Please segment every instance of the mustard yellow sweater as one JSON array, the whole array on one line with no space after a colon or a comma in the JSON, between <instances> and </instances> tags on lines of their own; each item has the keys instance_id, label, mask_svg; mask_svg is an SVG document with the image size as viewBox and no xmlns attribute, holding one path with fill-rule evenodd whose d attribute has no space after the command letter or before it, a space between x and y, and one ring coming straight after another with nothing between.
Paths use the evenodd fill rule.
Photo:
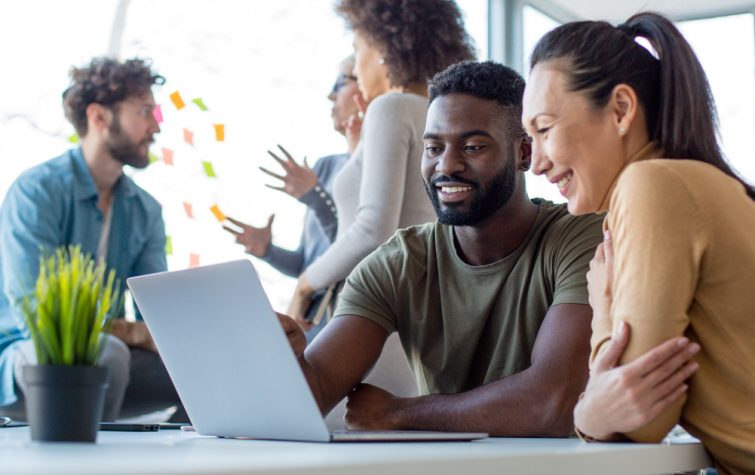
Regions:
<instances>
[{"instance_id":1,"label":"mustard yellow sweater","mask_svg":"<svg viewBox=\"0 0 755 475\"><path fill-rule=\"evenodd\" d=\"M610 336L617 323L623 320L631 325L631 340L622 362L631 361L671 337L685 335L700 344L701 350L695 358L700 367L691 379L688 395L645 427L626 435L640 442L660 441L677 422L703 442L722 473L755 473L755 204L740 183L712 166L698 161L689 160L653 159L662 153L651 142L635 155L616 181L606 199L608 211L605 225L612 233L615 260L611 320L593 321L593 359Z\"/></svg>"}]
</instances>

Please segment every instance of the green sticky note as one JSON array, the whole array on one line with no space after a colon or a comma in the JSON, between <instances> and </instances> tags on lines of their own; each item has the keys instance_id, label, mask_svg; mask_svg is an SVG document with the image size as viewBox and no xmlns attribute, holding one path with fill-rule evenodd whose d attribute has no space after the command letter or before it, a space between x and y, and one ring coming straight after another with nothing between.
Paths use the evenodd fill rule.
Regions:
<instances>
[{"instance_id":1,"label":"green sticky note","mask_svg":"<svg viewBox=\"0 0 755 475\"><path fill-rule=\"evenodd\" d=\"M166 242L165 249L166 255L172 255L172 237L168 235L166 237Z\"/></svg>"},{"instance_id":2,"label":"green sticky note","mask_svg":"<svg viewBox=\"0 0 755 475\"><path fill-rule=\"evenodd\" d=\"M159 157L153 153L151 152L148 153L149 163L151 164L159 160Z\"/></svg>"},{"instance_id":3,"label":"green sticky note","mask_svg":"<svg viewBox=\"0 0 755 475\"><path fill-rule=\"evenodd\" d=\"M74 133L68 137L67 140L71 143L75 144L79 143L79 138L77 134L75 133Z\"/></svg>"},{"instance_id":4,"label":"green sticky note","mask_svg":"<svg viewBox=\"0 0 755 475\"><path fill-rule=\"evenodd\" d=\"M211 177L216 177L216 175L211 162L207 161L203 161L202 164L203 164L204 170L207 176L213 178Z\"/></svg>"},{"instance_id":5,"label":"green sticky note","mask_svg":"<svg viewBox=\"0 0 755 475\"><path fill-rule=\"evenodd\" d=\"M193 98L193 103L196 104L199 109L203 111L207 111L208 109L208 107L206 106L201 98L195 98L194 100Z\"/></svg>"}]
</instances>

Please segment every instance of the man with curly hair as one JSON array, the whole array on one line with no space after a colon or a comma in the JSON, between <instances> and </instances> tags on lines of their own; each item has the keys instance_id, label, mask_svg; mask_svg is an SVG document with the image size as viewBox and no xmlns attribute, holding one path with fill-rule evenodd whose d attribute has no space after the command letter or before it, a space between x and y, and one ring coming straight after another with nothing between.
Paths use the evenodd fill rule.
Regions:
<instances>
[{"instance_id":1,"label":"man with curly hair","mask_svg":"<svg viewBox=\"0 0 755 475\"><path fill-rule=\"evenodd\" d=\"M530 144L520 125L524 81L516 72L500 64L467 62L454 65L434 77L430 87L430 102L424 135L423 180L439 221L401 230L357 266L347 279L333 321L305 351L303 336L293 320L281 315L281 321L322 411L327 413L342 397L348 397L345 420L350 428L464 431L482 431L499 436L569 436L572 430L572 410L586 382L591 316L585 274L601 236L601 216L572 217L565 206L527 197L524 175L530 164ZM418 397L397 397L381 388L360 383L375 363L388 336L397 331L422 395Z\"/></svg>"},{"instance_id":2,"label":"man with curly hair","mask_svg":"<svg viewBox=\"0 0 755 475\"><path fill-rule=\"evenodd\" d=\"M115 270L123 292L128 277L166 270L164 224L159 203L123 173L124 164L143 169L149 164L148 149L160 129L153 114L155 103L151 88L164 82L164 78L154 73L147 62L138 58L120 62L106 58L97 58L85 67L71 69L71 84L62 95L65 114L80 138L80 146L25 172L13 183L0 209L0 360L0 413L25 419L23 366L37 362L29 333L19 308L21 297L32 288L39 266L39 257L61 246L78 245ZM111 326L112 335L107 336L100 364L109 367L111 376L105 402L104 420L131 416L179 405L176 420L188 420L143 321L130 322L118 317Z\"/></svg>"}]
</instances>

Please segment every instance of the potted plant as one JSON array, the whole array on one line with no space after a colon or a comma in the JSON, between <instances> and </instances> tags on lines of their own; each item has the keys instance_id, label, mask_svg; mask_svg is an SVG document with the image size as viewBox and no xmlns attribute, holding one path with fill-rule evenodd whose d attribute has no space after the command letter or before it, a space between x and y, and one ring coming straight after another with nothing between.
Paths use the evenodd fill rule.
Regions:
<instances>
[{"instance_id":1,"label":"potted plant","mask_svg":"<svg viewBox=\"0 0 755 475\"><path fill-rule=\"evenodd\" d=\"M34 344L38 365L24 367L23 377L27 385L26 404L32 440L43 441L72 441L95 442L109 376L107 368L97 365L103 342L102 334L108 324L114 309L120 308L120 293L113 270L106 274L105 262L96 263L91 255L82 253L80 246L60 247L50 257L42 257L34 291L23 299L21 307Z\"/></svg>"}]
</instances>

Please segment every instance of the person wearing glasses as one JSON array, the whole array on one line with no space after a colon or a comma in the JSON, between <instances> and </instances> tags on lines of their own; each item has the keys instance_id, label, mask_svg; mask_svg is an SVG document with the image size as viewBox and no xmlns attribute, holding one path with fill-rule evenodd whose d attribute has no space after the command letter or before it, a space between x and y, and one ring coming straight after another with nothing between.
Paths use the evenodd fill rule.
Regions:
<instances>
[{"instance_id":1,"label":"person wearing glasses","mask_svg":"<svg viewBox=\"0 0 755 475\"><path fill-rule=\"evenodd\" d=\"M359 109L365 107L358 90L357 79L353 74L354 59L351 55L341 62L337 79L328 97L332 104L331 114L334 129L347 138L348 153L331 155L320 158L310 169L305 158L301 165L279 144L280 153L267 152L277 161L284 171L282 175L260 167L262 171L282 182L280 186L266 185L271 188L285 192L308 206L304 221L304 227L298 248L294 250L288 250L272 244L272 226L274 215L270 216L266 225L262 228L254 227L232 218L227 218L238 228L224 227L227 231L235 235L236 242L243 245L247 253L262 259L284 274L296 278L318 257L324 253L336 236L338 220L335 205L331 193L333 179L357 146L359 139L361 124ZM307 331L307 340L313 339L326 323L328 315L321 314L316 324ZM312 321L326 292L321 292L313 301L306 318Z\"/></svg>"}]
</instances>

